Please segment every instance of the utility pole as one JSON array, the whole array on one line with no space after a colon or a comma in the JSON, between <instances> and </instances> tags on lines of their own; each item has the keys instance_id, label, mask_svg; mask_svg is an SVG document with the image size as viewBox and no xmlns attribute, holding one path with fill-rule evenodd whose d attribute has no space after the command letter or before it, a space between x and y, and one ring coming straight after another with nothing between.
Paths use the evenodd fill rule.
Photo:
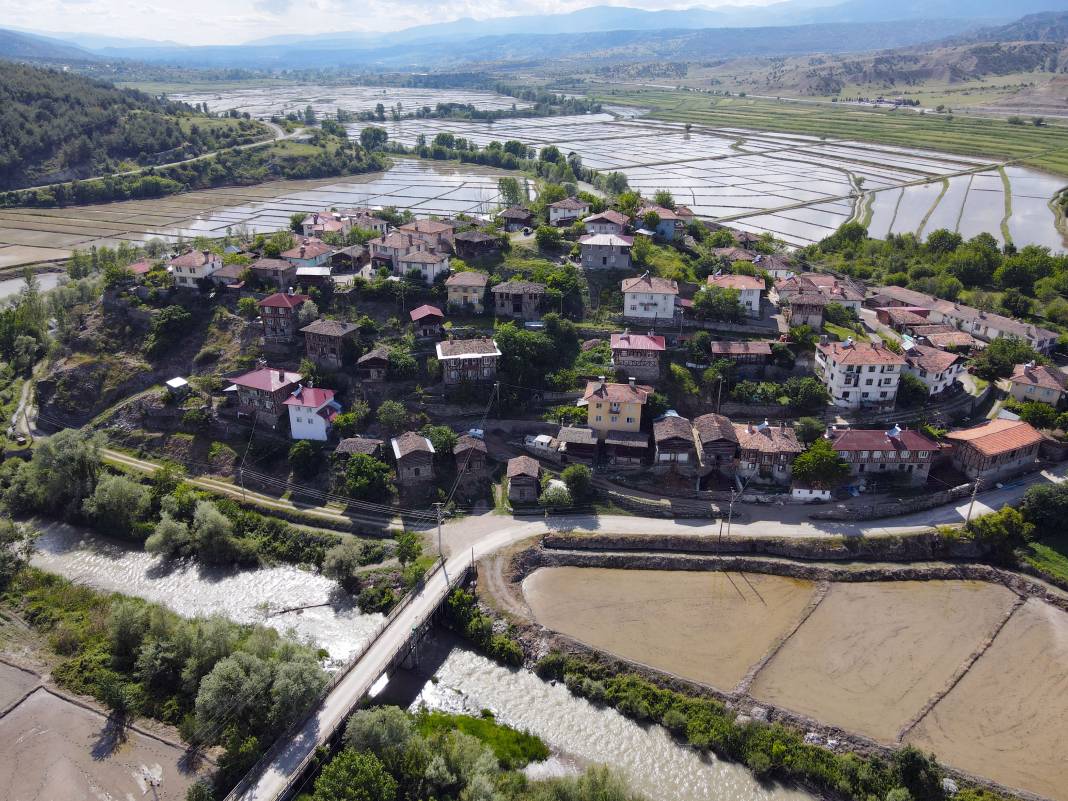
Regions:
<instances>
[{"instance_id":1,"label":"utility pole","mask_svg":"<svg viewBox=\"0 0 1068 801\"><path fill-rule=\"evenodd\" d=\"M732 487L731 493L731 497L729 502L727 524L727 535L729 539L733 512L733 506L737 495L736 491Z\"/></svg>"},{"instance_id":2,"label":"utility pole","mask_svg":"<svg viewBox=\"0 0 1068 801\"><path fill-rule=\"evenodd\" d=\"M442 546L442 527L443 505L441 502L435 502L434 505L436 511L439 558L444 564L444 558Z\"/></svg>"},{"instance_id":3,"label":"utility pole","mask_svg":"<svg viewBox=\"0 0 1068 801\"><path fill-rule=\"evenodd\" d=\"M976 498L982 480L981 474L976 477L966 517L966 526L970 523L972 513Z\"/></svg>"}]
</instances>

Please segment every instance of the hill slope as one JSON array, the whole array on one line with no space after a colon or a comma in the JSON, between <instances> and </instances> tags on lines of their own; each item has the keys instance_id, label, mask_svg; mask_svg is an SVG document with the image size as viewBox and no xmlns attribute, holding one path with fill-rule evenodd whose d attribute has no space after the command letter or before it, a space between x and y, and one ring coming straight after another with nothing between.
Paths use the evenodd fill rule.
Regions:
<instances>
[{"instance_id":1,"label":"hill slope","mask_svg":"<svg viewBox=\"0 0 1068 801\"><path fill-rule=\"evenodd\" d=\"M149 165L255 139L266 132L259 123L247 120L218 120L199 115L186 105L157 100L147 95L69 73L0 61L0 189L9 189L44 181L65 180L114 171L122 159Z\"/></svg>"},{"instance_id":2,"label":"hill slope","mask_svg":"<svg viewBox=\"0 0 1068 801\"><path fill-rule=\"evenodd\" d=\"M80 48L68 43L32 34L28 34L0 28L0 58L17 61L74 62L85 62L96 61L98 57Z\"/></svg>"}]
</instances>

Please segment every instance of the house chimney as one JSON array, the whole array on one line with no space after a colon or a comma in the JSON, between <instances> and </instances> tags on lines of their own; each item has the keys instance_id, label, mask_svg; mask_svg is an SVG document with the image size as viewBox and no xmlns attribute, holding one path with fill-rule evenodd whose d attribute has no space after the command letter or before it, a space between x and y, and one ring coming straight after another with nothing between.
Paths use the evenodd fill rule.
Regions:
<instances>
[{"instance_id":1,"label":"house chimney","mask_svg":"<svg viewBox=\"0 0 1068 801\"><path fill-rule=\"evenodd\" d=\"M285 383L285 372L282 368L277 371L278 373L278 378L281 382Z\"/></svg>"},{"instance_id":2,"label":"house chimney","mask_svg":"<svg viewBox=\"0 0 1068 801\"><path fill-rule=\"evenodd\" d=\"M598 377L599 383L599 389L604 389L606 384L605 376L603 375L602 375Z\"/></svg>"},{"instance_id":3,"label":"house chimney","mask_svg":"<svg viewBox=\"0 0 1068 801\"><path fill-rule=\"evenodd\" d=\"M307 388L311 389L314 388L314 379L310 378L306 381Z\"/></svg>"},{"instance_id":4,"label":"house chimney","mask_svg":"<svg viewBox=\"0 0 1068 801\"><path fill-rule=\"evenodd\" d=\"M750 420L748 423L747 421L746 427L747 433L751 434L754 433L754 429L752 424Z\"/></svg>"},{"instance_id":5,"label":"house chimney","mask_svg":"<svg viewBox=\"0 0 1068 801\"><path fill-rule=\"evenodd\" d=\"M299 252L301 258L304 258L306 252L306 248L305 245L301 245Z\"/></svg>"},{"instance_id":6,"label":"house chimney","mask_svg":"<svg viewBox=\"0 0 1068 801\"><path fill-rule=\"evenodd\" d=\"M780 421L780 431L781 433L785 433L786 427L785 421L784 419Z\"/></svg>"},{"instance_id":7,"label":"house chimney","mask_svg":"<svg viewBox=\"0 0 1068 801\"><path fill-rule=\"evenodd\" d=\"M635 377L629 377L628 380L629 385L633 390L636 386L636 381Z\"/></svg>"}]
</instances>

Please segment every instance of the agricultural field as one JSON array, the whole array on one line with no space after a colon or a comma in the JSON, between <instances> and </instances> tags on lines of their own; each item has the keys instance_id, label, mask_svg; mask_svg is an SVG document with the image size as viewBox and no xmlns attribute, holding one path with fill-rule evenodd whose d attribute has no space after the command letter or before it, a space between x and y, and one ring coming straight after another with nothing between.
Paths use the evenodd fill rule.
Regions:
<instances>
[{"instance_id":1,"label":"agricultural field","mask_svg":"<svg viewBox=\"0 0 1068 801\"><path fill-rule=\"evenodd\" d=\"M483 145L493 140L517 139L538 147L550 144L580 155L588 168L625 173L632 187L647 194L664 188L700 216L758 234L767 232L792 245L801 246L820 240L854 217L870 224L873 235L884 236L889 232L924 234L943 226L970 236L986 230L1001 240L1011 239L1016 245L1037 244L1063 251L1064 244L1049 202L1067 181L1029 166L1001 166L1001 160L803 133L769 133L738 126L718 127L693 126L688 132L681 123L604 114L503 121L492 123L429 119L386 123L391 139L412 146L420 134L430 139L439 132L453 133ZM352 125L349 135L357 136L361 125ZM1003 123L1003 133L1013 127Z\"/></svg>"},{"instance_id":2,"label":"agricultural field","mask_svg":"<svg viewBox=\"0 0 1068 801\"><path fill-rule=\"evenodd\" d=\"M488 214L499 206L497 182L502 173L473 166L460 167L400 158L387 172L339 178L273 182L257 186L203 190L160 199L138 200L60 209L8 209L0 211L0 267L67 259L74 248L84 249L93 245L115 247L121 240L139 244L156 237L169 241L203 235L221 238L228 228L246 227L251 231L272 231L288 228L290 214L333 207L369 206L408 209L419 215Z\"/></svg>"},{"instance_id":3,"label":"agricultural field","mask_svg":"<svg viewBox=\"0 0 1068 801\"><path fill-rule=\"evenodd\" d=\"M223 88L194 91L176 91L169 95L171 99L194 104L207 103L211 112L224 112L233 109L260 119L284 115L290 112L302 114L309 104L319 117L335 117L339 108L352 114L374 110L379 102L388 109L400 104L404 112L411 112L425 106L434 107L439 103L447 102L469 104L480 110L492 110L528 107L528 102L486 91L438 90L393 87L327 86L315 84L292 84L284 85Z\"/></svg>"}]
</instances>

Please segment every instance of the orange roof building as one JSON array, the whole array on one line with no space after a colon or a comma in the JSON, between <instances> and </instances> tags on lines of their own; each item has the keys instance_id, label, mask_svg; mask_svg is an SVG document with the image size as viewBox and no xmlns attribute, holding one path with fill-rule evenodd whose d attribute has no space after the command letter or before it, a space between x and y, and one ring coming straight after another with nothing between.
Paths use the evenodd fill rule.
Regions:
<instances>
[{"instance_id":1,"label":"orange roof building","mask_svg":"<svg viewBox=\"0 0 1068 801\"><path fill-rule=\"evenodd\" d=\"M990 482L1025 471L1034 464L1043 438L1042 434L1029 424L1020 420L994 419L974 427L948 433L945 438L953 445L952 461L956 467L971 478Z\"/></svg>"}]
</instances>

